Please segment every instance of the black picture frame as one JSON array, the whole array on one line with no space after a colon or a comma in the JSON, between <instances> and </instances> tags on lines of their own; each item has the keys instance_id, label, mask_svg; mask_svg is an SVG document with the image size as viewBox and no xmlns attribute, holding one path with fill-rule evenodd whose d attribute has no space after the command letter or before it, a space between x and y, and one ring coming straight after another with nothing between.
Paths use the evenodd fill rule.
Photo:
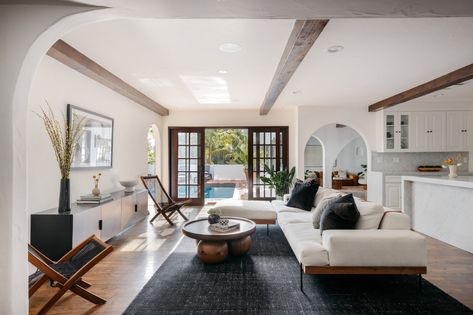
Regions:
<instances>
[{"instance_id":1,"label":"black picture frame","mask_svg":"<svg viewBox=\"0 0 473 315\"><path fill-rule=\"evenodd\" d=\"M73 161L71 165L71 169L107 169L113 167L113 153L114 119L110 117L91 111L82 108L71 104L67 104L67 122L69 126L72 122L74 116L80 119L85 116L82 127L83 132L74 152Z\"/></svg>"}]
</instances>

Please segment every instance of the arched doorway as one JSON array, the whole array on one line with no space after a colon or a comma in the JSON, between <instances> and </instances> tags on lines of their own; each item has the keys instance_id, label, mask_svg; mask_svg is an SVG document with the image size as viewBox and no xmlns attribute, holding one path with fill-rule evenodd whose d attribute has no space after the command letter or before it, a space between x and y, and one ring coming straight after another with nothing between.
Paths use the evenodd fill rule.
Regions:
<instances>
[{"instance_id":1,"label":"arched doorway","mask_svg":"<svg viewBox=\"0 0 473 315\"><path fill-rule=\"evenodd\" d=\"M325 187L349 191L356 191L356 194L366 199L366 172L368 160L368 152L366 143L360 134L352 128L346 125L333 123L322 127L316 130L309 139L306 144L304 152L304 167L305 177L314 177L319 178L320 184Z\"/></svg>"}]
</instances>

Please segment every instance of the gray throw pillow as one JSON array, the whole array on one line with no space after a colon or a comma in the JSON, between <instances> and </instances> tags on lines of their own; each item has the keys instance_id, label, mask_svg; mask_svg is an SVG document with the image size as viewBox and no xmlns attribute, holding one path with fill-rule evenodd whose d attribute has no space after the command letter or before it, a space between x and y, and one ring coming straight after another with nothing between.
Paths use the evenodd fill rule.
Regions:
<instances>
[{"instance_id":1,"label":"gray throw pillow","mask_svg":"<svg viewBox=\"0 0 473 315\"><path fill-rule=\"evenodd\" d=\"M320 233L322 234L324 230L337 229L356 229L356 224L360 216L360 213L357 208L354 200L351 194L332 200L324 210L321 217L320 226Z\"/></svg>"},{"instance_id":2,"label":"gray throw pillow","mask_svg":"<svg viewBox=\"0 0 473 315\"><path fill-rule=\"evenodd\" d=\"M320 224L321 216L326 207L330 204L330 202L336 199L341 196L341 195L337 193L333 193L333 194L328 195L321 199L312 213L312 220L314 229L318 229L320 228Z\"/></svg>"}]
</instances>

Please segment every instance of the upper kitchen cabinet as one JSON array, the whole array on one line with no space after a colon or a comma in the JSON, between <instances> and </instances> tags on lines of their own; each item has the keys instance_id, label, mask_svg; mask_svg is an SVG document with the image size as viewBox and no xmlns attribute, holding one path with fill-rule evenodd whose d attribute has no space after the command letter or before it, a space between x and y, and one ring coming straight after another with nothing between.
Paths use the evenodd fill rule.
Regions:
<instances>
[{"instance_id":1,"label":"upper kitchen cabinet","mask_svg":"<svg viewBox=\"0 0 473 315\"><path fill-rule=\"evenodd\" d=\"M389 152L395 152L410 151L411 142L410 137L411 131L410 133L411 123L410 114L401 112L389 112L384 114L384 151Z\"/></svg>"},{"instance_id":2,"label":"upper kitchen cabinet","mask_svg":"<svg viewBox=\"0 0 473 315\"><path fill-rule=\"evenodd\" d=\"M441 152L446 150L446 112L433 111L431 112L415 112L411 113L411 119L413 127L412 130L412 151L423 152Z\"/></svg>"},{"instance_id":3,"label":"upper kitchen cabinet","mask_svg":"<svg viewBox=\"0 0 473 315\"><path fill-rule=\"evenodd\" d=\"M447 112L446 117L446 135L447 151L461 151L470 150L473 146L473 111L453 111L451 112Z\"/></svg>"}]
</instances>

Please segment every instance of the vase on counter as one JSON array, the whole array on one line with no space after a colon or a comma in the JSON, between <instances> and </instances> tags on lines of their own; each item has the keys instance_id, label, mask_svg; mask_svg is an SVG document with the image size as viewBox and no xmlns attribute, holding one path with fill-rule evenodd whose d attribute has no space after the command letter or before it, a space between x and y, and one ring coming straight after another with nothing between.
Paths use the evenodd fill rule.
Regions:
<instances>
[{"instance_id":1,"label":"vase on counter","mask_svg":"<svg viewBox=\"0 0 473 315\"><path fill-rule=\"evenodd\" d=\"M447 166L449 167L449 178L455 178L459 175L457 174L458 172L458 165L451 165Z\"/></svg>"}]
</instances>

